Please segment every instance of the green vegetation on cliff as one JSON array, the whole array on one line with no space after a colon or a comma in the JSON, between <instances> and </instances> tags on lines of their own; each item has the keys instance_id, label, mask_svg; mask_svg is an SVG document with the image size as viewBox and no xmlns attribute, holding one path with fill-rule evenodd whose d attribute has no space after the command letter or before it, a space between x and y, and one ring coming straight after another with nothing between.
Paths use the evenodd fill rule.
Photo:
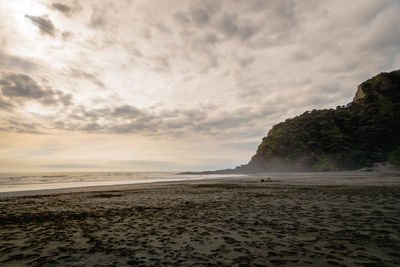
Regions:
<instances>
[{"instance_id":1,"label":"green vegetation on cliff","mask_svg":"<svg viewBox=\"0 0 400 267\"><path fill-rule=\"evenodd\" d=\"M249 164L238 167L235 170L240 172L270 170L347 170L356 169L368 166L375 162L388 161L393 164L400 165L400 70L389 73L382 73L368 80L360 85L353 101L346 106L341 106L334 109L308 111L296 117L285 121L274 126L263 140Z\"/></svg>"}]
</instances>

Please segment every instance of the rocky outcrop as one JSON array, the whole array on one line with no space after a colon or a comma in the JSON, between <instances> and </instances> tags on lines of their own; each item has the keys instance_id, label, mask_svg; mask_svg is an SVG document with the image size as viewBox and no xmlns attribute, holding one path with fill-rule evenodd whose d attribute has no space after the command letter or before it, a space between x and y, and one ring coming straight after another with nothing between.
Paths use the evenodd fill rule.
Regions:
<instances>
[{"instance_id":1,"label":"rocky outcrop","mask_svg":"<svg viewBox=\"0 0 400 267\"><path fill-rule=\"evenodd\" d=\"M358 89L353 99L353 102L357 102L361 100L365 97L365 94L361 85L360 86L359 84Z\"/></svg>"},{"instance_id":2,"label":"rocky outcrop","mask_svg":"<svg viewBox=\"0 0 400 267\"><path fill-rule=\"evenodd\" d=\"M359 86L352 103L332 109L307 111L301 115L278 124L273 127L258 147L257 151L248 164L236 168L237 171L292 170L313 170L317 171L334 170L350 170L370 166L375 162L383 162L388 161L393 164L400 164L400 70L389 73L382 73L366 81Z\"/></svg>"}]
</instances>

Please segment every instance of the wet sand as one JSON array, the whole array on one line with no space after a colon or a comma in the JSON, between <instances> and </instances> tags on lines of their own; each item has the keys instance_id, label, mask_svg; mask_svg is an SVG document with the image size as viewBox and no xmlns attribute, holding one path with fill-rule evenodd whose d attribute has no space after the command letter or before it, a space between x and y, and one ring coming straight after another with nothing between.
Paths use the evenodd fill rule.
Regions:
<instances>
[{"instance_id":1,"label":"wet sand","mask_svg":"<svg viewBox=\"0 0 400 267\"><path fill-rule=\"evenodd\" d=\"M260 183L256 178L236 180L202 181L182 183L135 185L105 188L89 192L81 191L28 196L0 197L0 266L167 266L202 266L206 265L231 266L311 265L324 266L330 265L363 266L400 266L400 187L399 178L391 178L390 182L379 184L355 184L321 185L287 184L277 181L270 183Z\"/></svg>"}]
</instances>

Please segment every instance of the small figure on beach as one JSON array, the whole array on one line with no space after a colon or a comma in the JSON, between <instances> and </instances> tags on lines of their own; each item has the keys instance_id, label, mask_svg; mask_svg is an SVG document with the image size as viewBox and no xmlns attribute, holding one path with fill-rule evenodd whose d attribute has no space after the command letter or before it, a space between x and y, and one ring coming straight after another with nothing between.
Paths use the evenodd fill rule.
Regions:
<instances>
[{"instance_id":1,"label":"small figure on beach","mask_svg":"<svg viewBox=\"0 0 400 267\"><path fill-rule=\"evenodd\" d=\"M261 182L272 182L272 180L269 176L267 179L263 178L259 181Z\"/></svg>"}]
</instances>

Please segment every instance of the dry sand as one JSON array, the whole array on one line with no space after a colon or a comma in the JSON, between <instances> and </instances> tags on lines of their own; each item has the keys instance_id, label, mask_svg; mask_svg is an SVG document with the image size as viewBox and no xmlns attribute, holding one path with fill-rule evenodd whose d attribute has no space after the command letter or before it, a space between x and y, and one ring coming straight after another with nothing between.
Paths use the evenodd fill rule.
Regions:
<instances>
[{"instance_id":1,"label":"dry sand","mask_svg":"<svg viewBox=\"0 0 400 267\"><path fill-rule=\"evenodd\" d=\"M0 266L58 266L204 266L261 266L282 265L301 266L310 264L319 266L336 265L359 266L400 266L400 183L395 179L390 183L379 185L371 184L323 185L295 185L276 183L261 183L253 177L249 180L208 181L188 183L136 185L124 187L104 188L100 191L64 193L45 195L4 197L0 198Z\"/></svg>"}]
</instances>

